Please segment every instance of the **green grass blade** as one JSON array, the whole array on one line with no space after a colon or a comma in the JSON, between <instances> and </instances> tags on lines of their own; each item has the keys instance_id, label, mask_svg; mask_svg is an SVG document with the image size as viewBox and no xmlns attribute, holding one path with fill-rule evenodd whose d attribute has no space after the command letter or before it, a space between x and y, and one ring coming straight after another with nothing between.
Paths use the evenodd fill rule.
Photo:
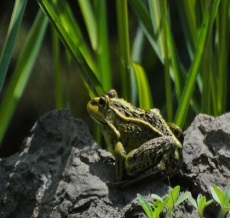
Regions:
<instances>
[{"instance_id":1,"label":"green grass blade","mask_svg":"<svg viewBox=\"0 0 230 218\"><path fill-rule=\"evenodd\" d=\"M105 94L101 84L98 79L97 68L93 59L92 58L89 50L78 25L67 2L65 1L60 1L56 2L55 0L38 0L39 4L52 23L65 46L73 56L78 64L78 68L83 78L84 78L85 84L88 89L89 93L91 97L100 95Z\"/></svg>"},{"instance_id":2,"label":"green grass blade","mask_svg":"<svg viewBox=\"0 0 230 218\"><path fill-rule=\"evenodd\" d=\"M168 208L172 211L174 207L176 201L178 197L180 190L180 186L177 186L173 188L168 195Z\"/></svg>"},{"instance_id":3,"label":"green grass blade","mask_svg":"<svg viewBox=\"0 0 230 218\"><path fill-rule=\"evenodd\" d=\"M192 196L191 194L188 198L188 200L191 204L192 205L197 209L198 209L198 206L196 201Z\"/></svg>"},{"instance_id":4,"label":"green grass blade","mask_svg":"<svg viewBox=\"0 0 230 218\"><path fill-rule=\"evenodd\" d=\"M110 89L111 89L112 83L110 65L110 60L109 43L107 25L107 20L108 20L107 16L106 5L107 1L105 0L97 0L96 3L96 8L97 26L98 32L97 30L98 37L97 35L98 41L98 45L96 50L97 58L98 71L100 72L100 77L102 85L106 91Z\"/></svg>"},{"instance_id":5,"label":"green grass blade","mask_svg":"<svg viewBox=\"0 0 230 218\"><path fill-rule=\"evenodd\" d=\"M191 197L191 193L187 191L182 194L180 194L180 195L176 201L174 205L174 207L178 206L180 204L185 201L185 200L190 198Z\"/></svg>"},{"instance_id":6,"label":"green grass blade","mask_svg":"<svg viewBox=\"0 0 230 218\"><path fill-rule=\"evenodd\" d=\"M132 63L141 63L142 59L142 54L144 42L144 34L142 28L139 26L137 30L136 35L134 39L132 49L131 48L132 53L131 55ZM133 103L137 102L137 96L140 97L137 93L138 92L137 83L137 77L135 74L135 71L133 67L133 71L134 73L131 74L132 92L132 101Z\"/></svg>"},{"instance_id":7,"label":"green grass blade","mask_svg":"<svg viewBox=\"0 0 230 218\"><path fill-rule=\"evenodd\" d=\"M164 0L162 0L160 4L160 9L162 17L162 32L161 36L162 40L162 47L164 59L164 74L165 82L166 100L166 107L167 121L170 122L172 121L173 117L173 110L172 95L172 91L170 75L170 61L168 44L167 35L167 23L168 17L166 13L167 10L166 5L166 1Z\"/></svg>"},{"instance_id":8,"label":"green grass blade","mask_svg":"<svg viewBox=\"0 0 230 218\"><path fill-rule=\"evenodd\" d=\"M151 218L152 217L152 213L153 213L152 209L148 202L149 201L147 201L139 194L137 194L138 199L140 203L148 218Z\"/></svg>"},{"instance_id":9,"label":"green grass blade","mask_svg":"<svg viewBox=\"0 0 230 218\"><path fill-rule=\"evenodd\" d=\"M179 58L179 56L177 52L174 40L172 35L172 31L169 26L169 24L166 19L166 24L165 22L166 28L166 35L168 46L169 53L170 57L171 64L170 65L170 72L173 76L173 79L175 87L176 95L178 102L181 97L184 78L184 68Z\"/></svg>"},{"instance_id":10,"label":"green grass blade","mask_svg":"<svg viewBox=\"0 0 230 218\"><path fill-rule=\"evenodd\" d=\"M131 57L133 61L141 63L142 55L143 46L144 38L144 34L141 28L139 27L137 30L137 31L133 44Z\"/></svg>"},{"instance_id":11,"label":"green grass blade","mask_svg":"<svg viewBox=\"0 0 230 218\"><path fill-rule=\"evenodd\" d=\"M193 57L195 48L195 44L197 35L197 30L198 30L197 26L199 25L197 16L198 16L196 12L198 11L198 2L194 0L188 0L190 1L184 0L177 0L177 7L179 11L180 16L182 25L184 31L182 32L185 34L186 42L189 53L191 57Z\"/></svg>"},{"instance_id":12,"label":"green grass blade","mask_svg":"<svg viewBox=\"0 0 230 218\"><path fill-rule=\"evenodd\" d=\"M96 50L97 46L97 31L96 18L91 5L90 2L91 1L79 0L78 1L79 5L81 9L87 30L91 43L93 49Z\"/></svg>"},{"instance_id":13,"label":"green grass blade","mask_svg":"<svg viewBox=\"0 0 230 218\"><path fill-rule=\"evenodd\" d=\"M27 0L16 0L15 3L11 19L8 30L3 49L1 54L0 61L0 92L1 92L4 82L5 78L8 68L15 42L21 22L27 2Z\"/></svg>"},{"instance_id":14,"label":"green grass blade","mask_svg":"<svg viewBox=\"0 0 230 218\"><path fill-rule=\"evenodd\" d=\"M144 4L143 1L135 0L131 0L133 1L129 1L129 2L132 7L145 34L161 62L164 63L164 56L165 52L167 52L169 56L168 56L167 60L170 60L170 64L169 66L171 77L174 81L176 90L176 95L178 100L180 99L182 92L183 76L182 78L183 67L179 59L172 34L169 23L168 18L165 21L164 34L166 37L168 46L167 51L165 51L165 42L161 43L161 48L159 49L158 41L159 41L156 35L159 34L159 30L156 29L157 25L159 28L159 20L163 20L165 19L165 15L164 14L164 18L159 19L161 18L156 19L155 16L155 12L153 11L158 11L158 6L155 4L159 4L162 5L162 1L156 3L156 1L150 1L150 6L151 4L153 9L152 10L151 15L150 17L150 13ZM156 24L152 24L151 18L155 23ZM154 33L153 28L155 28L155 32ZM166 86L170 89L168 85ZM159 14L159 12L156 13ZM168 78L167 81L169 81Z\"/></svg>"},{"instance_id":15,"label":"green grass blade","mask_svg":"<svg viewBox=\"0 0 230 218\"><path fill-rule=\"evenodd\" d=\"M131 64L130 51L129 32L128 17L128 13L127 0L118 0L116 1L117 13L118 33L119 46L120 56L121 64L120 62L121 70L121 74L122 92L122 96L129 101L131 101Z\"/></svg>"},{"instance_id":16,"label":"green grass blade","mask_svg":"<svg viewBox=\"0 0 230 218\"><path fill-rule=\"evenodd\" d=\"M195 56L194 54L194 59L190 68L189 74L187 79L183 93L176 115L175 119L175 123L182 127L183 127L188 110L193 90L199 70L200 65L203 57L203 54L204 48L206 44L207 37L213 25L214 20L219 3L220 0L215 0L210 2L211 6L207 8L199 35L196 47Z\"/></svg>"},{"instance_id":17,"label":"green grass blade","mask_svg":"<svg viewBox=\"0 0 230 218\"><path fill-rule=\"evenodd\" d=\"M55 96L55 100L56 108L59 109L64 108L63 97L62 82L61 73L61 69L60 50L60 42L55 30L52 27L52 44L53 60L54 82Z\"/></svg>"},{"instance_id":18,"label":"green grass blade","mask_svg":"<svg viewBox=\"0 0 230 218\"><path fill-rule=\"evenodd\" d=\"M165 198L167 199L163 199L165 200L159 204L158 207L157 206L153 212L153 217L159 218L160 214L162 213L164 208L168 202L168 198Z\"/></svg>"},{"instance_id":19,"label":"green grass blade","mask_svg":"<svg viewBox=\"0 0 230 218\"><path fill-rule=\"evenodd\" d=\"M0 112L1 116L0 125L1 126L0 131L0 144L10 121L17 104L20 99L22 95L29 78L30 74L38 53L46 28L48 21L42 12L43 11L39 11L32 27L25 42L16 66L12 76L7 87L6 92L0 104Z\"/></svg>"},{"instance_id":20,"label":"green grass blade","mask_svg":"<svg viewBox=\"0 0 230 218\"><path fill-rule=\"evenodd\" d=\"M220 3L220 8L217 15L217 41L218 39L217 48L217 57L216 55L218 66L218 77L217 90L218 88L217 97L217 107L218 115L223 113L226 111L227 95L227 75L228 71L229 55L229 38L230 32L229 21L230 21L229 17L229 13L230 1L228 0L222 0Z\"/></svg>"},{"instance_id":21,"label":"green grass blade","mask_svg":"<svg viewBox=\"0 0 230 218\"><path fill-rule=\"evenodd\" d=\"M133 62L132 65L132 66L134 70L135 75L137 83L137 87L139 100L139 106L144 109L147 109L145 110L152 108L153 105L152 102L151 94L149 84L145 73L143 68L137 63Z\"/></svg>"},{"instance_id":22,"label":"green grass blade","mask_svg":"<svg viewBox=\"0 0 230 218\"><path fill-rule=\"evenodd\" d=\"M211 188L211 193L214 200L219 204L220 204L221 207L225 206L225 202L226 204L225 199L226 199L225 196L224 192L218 187L215 185L214 184Z\"/></svg>"},{"instance_id":23,"label":"green grass blade","mask_svg":"<svg viewBox=\"0 0 230 218\"><path fill-rule=\"evenodd\" d=\"M163 58L158 47L157 40L157 38L154 31L153 30L153 25L152 23L150 14L143 1L139 0L130 0L129 2L132 7L133 10L137 17L141 27L142 27L143 31L148 39L153 48L156 53L158 57L161 61L163 64ZM154 18L154 15L153 16Z\"/></svg>"},{"instance_id":24,"label":"green grass blade","mask_svg":"<svg viewBox=\"0 0 230 218\"><path fill-rule=\"evenodd\" d=\"M163 34L163 24L162 19L163 21L162 11L163 13L162 8L164 8L164 2L160 0L149 0L150 18L151 18L152 28L154 32L156 42L157 46L155 49L155 52L160 55L160 59L164 61L165 53L164 47L165 47L164 43Z\"/></svg>"},{"instance_id":25,"label":"green grass blade","mask_svg":"<svg viewBox=\"0 0 230 218\"><path fill-rule=\"evenodd\" d=\"M211 113L210 109L211 97L210 99L211 93L210 87L211 81L211 77L210 75L214 73L213 70L214 67L212 65L214 61L213 62L212 43L212 36L210 35L207 40L207 44L205 48L204 55L204 57L202 61L201 69L202 75L201 74L202 78L203 84L202 82L201 99L201 112L210 114Z\"/></svg>"}]
</instances>

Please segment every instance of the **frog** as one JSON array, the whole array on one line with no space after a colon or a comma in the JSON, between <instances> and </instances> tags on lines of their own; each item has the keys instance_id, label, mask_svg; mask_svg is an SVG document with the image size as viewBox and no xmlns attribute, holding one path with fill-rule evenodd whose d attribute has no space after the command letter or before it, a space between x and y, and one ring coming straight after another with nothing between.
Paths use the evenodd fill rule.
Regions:
<instances>
[{"instance_id":1,"label":"frog","mask_svg":"<svg viewBox=\"0 0 230 218\"><path fill-rule=\"evenodd\" d=\"M179 127L172 123L167 123L157 108L146 110L137 107L123 99L118 97L116 90L112 89L101 96L91 99L87 104L87 109L89 114L95 122L100 125L102 133L108 146L107 149L112 152L115 158L115 177L117 182L122 181L130 177L133 178L144 177L152 175L156 178L161 178L170 177L178 173L182 165L183 159L182 153L183 133Z\"/></svg>"}]
</instances>

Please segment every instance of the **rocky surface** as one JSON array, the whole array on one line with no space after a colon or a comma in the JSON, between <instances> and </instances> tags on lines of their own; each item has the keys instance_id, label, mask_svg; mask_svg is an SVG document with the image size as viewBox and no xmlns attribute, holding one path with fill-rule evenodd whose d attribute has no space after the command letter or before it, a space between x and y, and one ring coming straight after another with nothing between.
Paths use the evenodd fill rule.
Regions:
<instances>
[{"instance_id":1,"label":"rocky surface","mask_svg":"<svg viewBox=\"0 0 230 218\"><path fill-rule=\"evenodd\" d=\"M210 199L210 187L214 184L222 188L226 187L230 180L230 112L216 118L205 115L198 115L190 127L186 130L183 150L184 164L180 174L164 181L148 179L121 189L114 182L114 159L111 154L99 148L92 138L85 123L81 120L74 119L67 110L58 111L54 110L41 117L34 126L29 137L24 140L21 152L0 160L0 217L11 217L22 218L33 217L52 218L73 217L83 218L90 217L146 217L136 197L137 193L150 200L150 194L154 193L163 197L174 185L180 185L182 191L191 191L195 199L200 192ZM197 213L189 203L186 202L175 209L176 217L198 217ZM206 209L205 218L217 217L218 205L214 204Z\"/></svg>"}]
</instances>

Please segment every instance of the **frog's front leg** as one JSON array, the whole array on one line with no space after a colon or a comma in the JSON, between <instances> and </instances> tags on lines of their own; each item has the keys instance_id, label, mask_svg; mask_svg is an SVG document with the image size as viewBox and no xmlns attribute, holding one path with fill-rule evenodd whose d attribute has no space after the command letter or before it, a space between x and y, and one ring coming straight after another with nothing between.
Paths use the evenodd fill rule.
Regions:
<instances>
[{"instance_id":1,"label":"frog's front leg","mask_svg":"<svg viewBox=\"0 0 230 218\"><path fill-rule=\"evenodd\" d=\"M173 137L169 136L165 136L161 137L155 138L141 145L139 148L135 149L126 155L125 165L126 171L128 175L133 176L145 171L149 174L153 175L155 174L159 174L163 176L169 176L175 174L181 166L182 162L182 152L181 145Z\"/></svg>"},{"instance_id":2,"label":"frog's front leg","mask_svg":"<svg viewBox=\"0 0 230 218\"><path fill-rule=\"evenodd\" d=\"M121 181L123 177L124 168L125 168L126 153L124 149L123 144L121 142L117 142L114 147L115 164L116 176L116 181Z\"/></svg>"}]
</instances>

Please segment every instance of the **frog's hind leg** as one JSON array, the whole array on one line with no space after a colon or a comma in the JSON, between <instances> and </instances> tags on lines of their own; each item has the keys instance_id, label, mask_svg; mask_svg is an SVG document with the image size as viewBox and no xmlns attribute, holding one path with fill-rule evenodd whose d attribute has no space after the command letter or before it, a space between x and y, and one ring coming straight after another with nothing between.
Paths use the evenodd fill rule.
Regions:
<instances>
[{"instance_id":1,"label":"frog's hind leg","mask_svg":"<svg viewBox=\"0 0 230 218\"><path fill-rule=\"evenodd\" d=\"M138 148L132 151L127 155L125 163L125 167L128 175L132 176L139 175L139 177L130 182L132 183L150 176L154 177L163 178L174 175L182 165L182 148L178 147L173 138L169 136L165 136L163 137L155 138L145 143Z\"/></svg>"}]
</instances>

